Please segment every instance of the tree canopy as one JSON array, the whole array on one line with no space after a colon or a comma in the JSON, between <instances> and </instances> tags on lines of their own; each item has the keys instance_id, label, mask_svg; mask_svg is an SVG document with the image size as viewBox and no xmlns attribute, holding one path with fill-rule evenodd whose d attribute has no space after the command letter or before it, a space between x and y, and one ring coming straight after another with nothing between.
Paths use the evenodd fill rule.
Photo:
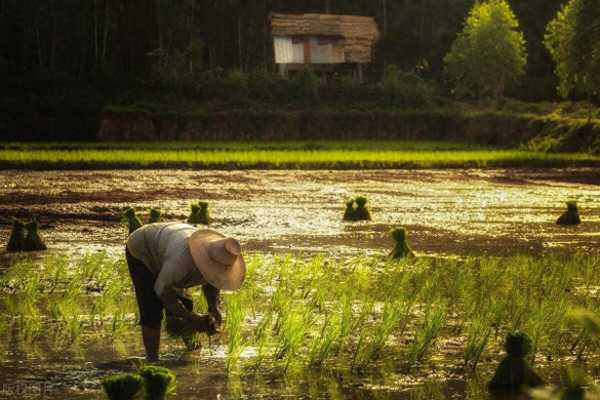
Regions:
<instances>
[{"instance_id":1,"label":"tree canopy","mask_svg":"<svg viewBox=\"0 0 600 400\"><path fill-rule=\"evenodd\" d=\"M571 0L548 25L544 43L555 61L555 72L559 79L558 92L565 97L575 91L590 96L600 94L600 3L596 0Z\"/></svg>"},{"instance_id":2,"label":"tree canopy","mask_svg":"<svg viewBox=\"0 0 600 400\"><path fill-rule=\"evenodd\" d=\"M505 92L507 85L514 82L525 73L525 68L527 60L524 35L519 29L519 22L506 0L492 0L487 2L475 4L465 22L464 27L453 44L450 51L445 58L446 70L455 94L461 96L480 98L484 96L498 96Z\"/></svg>"}]
</instances>

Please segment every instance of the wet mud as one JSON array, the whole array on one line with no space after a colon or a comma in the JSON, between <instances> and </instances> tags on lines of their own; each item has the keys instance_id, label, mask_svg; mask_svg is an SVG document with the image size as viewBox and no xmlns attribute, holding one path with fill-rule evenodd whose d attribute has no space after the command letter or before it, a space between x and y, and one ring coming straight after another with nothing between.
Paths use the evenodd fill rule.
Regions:
<instances>
[{"instance_id":1,"label":"wet mud","mask_svg":"<svg viewBox=\"0 0 600 400\"><path fill-rule=\"evenodd\" d=\"M134 206L144 218L151 207L161 207L166 220L184 221L189 211L189 204L199 199L209 200L213 228L241 239L249 250L301 253L305 252L354 253L388 250L392 244L388 231L400 225L408 229L411 244L417 253L431 255L498 254L539 251L550 248L588 249L600 246L600 174L593 169L551 170L446 170L414 171L392 170L364 171L185 171L173 170L147 171L0 171L0 241L6 240L12 217L40 216L42 234L51 248L64 250L100 247L115 251L120 250L126 238L126 228L119 223L121 212L127 206ZM342 223L345 199L362 194L368 198L373 220L369 222ZM578 201L583 221L580 226L572 228L557 227L555 221L572 198Z\"/></svg>"}]
</instances>

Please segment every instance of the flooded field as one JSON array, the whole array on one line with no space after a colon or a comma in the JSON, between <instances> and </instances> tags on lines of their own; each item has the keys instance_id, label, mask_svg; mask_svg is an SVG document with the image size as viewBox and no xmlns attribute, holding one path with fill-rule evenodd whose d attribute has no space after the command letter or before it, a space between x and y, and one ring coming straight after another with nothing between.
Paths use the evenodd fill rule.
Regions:
<instances>
[{"instance_id":1,"label":"flooded field","mask_svg":"<svg viewBox=\"0 0 600 400\"><path fill-rule=\"evenodd\" d=\"M408 229L413 246L419 254L436 255L498 254L519 251L528 252L557 247L589 249L600 245L600 172L592 169L534 171L536 170L352 171L120 171L0 172L0 220L4 220L0 241L8 237L9 217L30 212L41 217L43 232L51 248L70 251L91 248L120 251L126 237L126 228L118 223L123 207L132 206L143 212L152 207L160 207L168 220L185 221L191 201L205 199L209 201L214 228L240 238L250 251L360 253L385 249L390 247L389 229L401 225ZM350 224L341 222L346 198L364 194L369 200L374 220L368 223ZM584 223L575 229L557 228L555 221L565 208L565 201L577 199Z\"/></svg>"},{"instance_id":2,"label":"flooded field","mask_svg":"<svg viewBox=\"0 0 600 400\"><path fill-rule=\"evenodd\" d=\"M0 172L0 243L6 243L11 216L38 215L42 223L41 233L50 247L49 255L23 259L1 254L0 398L102 399L98 380L111 371L131 371L143 351L136 324L135 305L121 255L127 230L119 221L123 207L132 206L141 211L160 206L167 220L185 220L191 201L208 199L214 228L239 238L254 258L247 284L242 292L225 296L225 310L243 309L239 348L232 348L232 335L228 329L210 341L205 338L203 350L189 354L177 340L163 337L163 363L174 370L179 381L176 399L205 398L230 398L489 399L485 386L502 355L503 333L511 324L534 334L537 341L536 367L549 382L558 383L559 367L576 362L577 352L568 351L577 336L577 327L566 330L567 320L551 310L575 305L599 309L600 266L596 252L600 245L600 172L580 170L318 171L122 171ZM319 316L344 319L342 299L348 299L355 331L336 336L338 352L327 356L321 365L311 365L323 344L316 339L327 325ZM408 228L411 245L423 263L394 266L378 258L391 249L390 229L399 226ZM307 326L305 341L284 353L277 347L289 340L284 329L257 341L268 314ZM383 330L382 290L395 293L400 329L386 333L380 354L362 345L360 332L373 341ZM345 199L357 195L368 196L373 217L372 222L342 223ZM559 228L554 223L570 199L578 200L583 223L575 228ZM587 371L597 380L598 343L591 342L582 350ZM502 322L500 330L496 319L474 314L469 306L488 298L499 299L502 306L485 308ZM494 333L477 363L464 350L487 334L490 328ZM443 322L430 342L424 341L424 332L431 330L431 315L441 315ZM453 256L475 256L483 259L458 265ZM535 281L527 291L511 292L522 281ZM484 287L478 299L461 288ZM510 271L503 280L492 277L494 269ZM294 253L293 259L273 259L271 254L282 255ZM513 256L497 266L495 255ZM259 364L261 344L270 351ZM303 273L285 274L291 266ZM542 273L547 277L538 282L532 278ZM525 259L514 258L514 254L529 254ZM559 269L568 264L568 275ZM309 259L319 253L327 258Z\"/></svg>"}]
</instances>

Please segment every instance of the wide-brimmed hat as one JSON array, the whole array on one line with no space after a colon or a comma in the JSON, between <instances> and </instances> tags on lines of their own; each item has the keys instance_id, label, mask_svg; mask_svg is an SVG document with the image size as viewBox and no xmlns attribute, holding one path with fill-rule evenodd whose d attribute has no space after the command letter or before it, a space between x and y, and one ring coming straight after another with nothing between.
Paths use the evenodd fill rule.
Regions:
<instances>
[{"instance_id":1,"label":"wide-brimmed hat","mask_svg":"<svg viewBox=\"0 0 600 400\"><path fill-rule=\"evenodd\" d=\"M195 231L188 239L189 248L196 267L201 273L207 282L218 289L225 290L235 290L241 287L245 277L246 267L245 262L241 253L241 244L235 239L227 237L215 231L207 229Z\"/></svg>"}]
</instances>

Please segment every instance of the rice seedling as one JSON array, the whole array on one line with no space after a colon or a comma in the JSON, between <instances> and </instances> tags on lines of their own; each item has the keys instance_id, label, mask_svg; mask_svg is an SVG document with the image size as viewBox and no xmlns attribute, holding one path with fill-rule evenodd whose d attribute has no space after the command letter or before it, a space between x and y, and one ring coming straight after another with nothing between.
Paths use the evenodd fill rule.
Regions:
<instances>
[{"instance_id":1,"label":"rice seedling","mask_svg":"<svg viewBox=\"0 0 600 400\"><path fill-rule=\"evenodd\" d=\"M20 221L14 218L11 232L9 238L6 249L9 252L20 252L26 250L25 233L25 225Z\"/></svg>"},{"instance_id":2,"label":"rice seedling","mask_svg":"<svg viewBox=\"0 0 600 400\"><path fill-rule=\"evenodd\" d=\"M201 342L201 337L200 333L193 330L189 326L183 319L167 315L165 319L165 327L168 334L172 337L176 338L180 338L184 343L188 351L194 351L198 350L202 347Z\"/></svg>"},{"instance_id":3,"label":"rice seedling","mask_svg":"<svg viewBox=\"0 0 600 400\"><path fill-rule=\"evenodd\" d=\"M483 318L478 318L471 322L468 326L466 334L467 336L467 342L464 354L464 364L470 366L471 370L475 370L480 360L483 353L489 342L490 337L493 333L493 329L487 321Z\"/></svg>"},{"instance_id":4,"label":"rice seedling","mask_svg":"<svg viewBox=\"0 0 600 400\"><path fill-rule=\"evenodd\" d=\"M355 212L355 199L351 199L346 202L346 206L343 218L344 221L353 221L354 216Z\"/></svg>"},{"instance_id":5,"label":"rice seedling","mask_svg":"<svg viewBox=\"0 0 600 400\"><path fill-rule=\"evenodd\" d=\"M491 391L508 391L517 392L527 388L537 387L543 384L543 380L532 368L525 359L532 351L532 341L526 334L519 332L514 332L507 336L505 344L505 350L507 355L500 364L488 386Z\"/></svg>"},{"instance_id":6,"label":"rice seedling","mask_svg":"<svg viewBox=\"0 0 600 400\"><path fill-rule=\"evenodd\" d=\"M242 340L241 333L243 320L244 316L240 300L235 294L227 298L227 315L225 323L225 327L228 337L228 348L227 367L228 371L231 371L237 362L242 350Z\"/></svg>"},{"instance_id":7,"label":"rice seedling","mask_svg":"<svg viewBox=\"0 0 600 400\"><path fill-rule=\"evenodd\" d=\"M106 395L109 400L133 400L143 387L144 381L140 375L136 374L117 373L106 377L102 380L102 386Z\"/></svg>"},{"instance_id":8,"label":"rice seedling","mask_svg":"<svg viewBox=\"0 0 600 400\"><path fill-rule=\"evenodd\" d=\"M414 254L408 244L407 235L405 228L400 228L392 231L391 235L394 240L395 244L390 256L393 259L399 259L407 257L414 257Z\"/></svg>"},{"instance_id":9,"label":"rice seedling","mask_svg":"<svg viewBox=\"0 0 600 400\"><path fill-rule=\"evenodd\" d=\"M40 236L38 230L38 222L35 218L28 222L25 226L26 231L25 244L25 251L42 251L47 249L46 245Z\"/></svg>"},{"instance_id":10,"label":"rice seedling","mask_svg":"<svg viewBox=\"0 0 600 400\"><path fill-rule=\"evenodd\" d=\"M408 357L410 365L423 361L425 357L437 339L446 321L447 313L445 304L433 304L428 306L425 315L425 319L421 327L416 331L414 339L409 350L409 355Z\"/></svg>"},{"instance_id":11,"label":"rice seedling","mask_svg":"<svg viewBox=\"0 0 600 400\"><path fill-rule=\"evenodd\" d=\"M187 220L187 223L195 225L200 224L205 225L209 225L210 219L208 208L208 201L199 201L191 204L191 211L189 216Z\"/></svg>"},{"instance_id":12,"label":"rice seedling","mask_svg":"<svg viewBox=\"0 0 600 400\"><path fill-rule=\"evenodd\" d=\"M562 226L570 226L579 225L581 222L578 209L577 202L573 201L570 201L566 203L567 205L567 209L558 219L556 223Z\"/></svg>"},{"instance_id":13,"label":"rice seedling","mask_svg":"<svg viewBox=\"0 0 600 400\"><path fill-rule=\"evenodd\" d=\"M529 393L534 400L596 400L600 398L600 389L586 373L581 368L575 367L566 367L561 372L561 382L564 388L558 388L554 386L548 386L537 389L532 389Z\"/></svg>"},{"instance_id":14,"label":"rice seedling","mask_svg":"<svg viewBox=\"0 0 600 400\"><path fill-rule=\"evenodd\" d=\"M152 365L148 365L142 367L139 371L140 376L144 379L144 384L145 393L144 400L164 400L176 390L176 376L172 371L166 368Z\"/></svg>"},{"instance_id":15,"label":"rice seedling","mask_svg":"<svg viewBox=\"0 0 600 400\"><path fill-rule=\"evenodd\" d=\"M148 224L157 223L162 222L162 212L161 210L156 208L152 208L149 213L149 217Z\"/></svg>"},{"instance_id":16,"label":"rice seedling","mask_svg":"<svg viewBox=\"0 0 600 400\"><path fill-rule=\"evenodd\" d=\"M136 212L134 208L130 207L124 211L122 221L128 225L129 234L133 233L134 231L138 229L142 226L142 222L141 221L136 214Z\"/></svg>"},{"instance_id":17,"label":"rice seedling","mask_svg":"<svg viewBox=\"0 0 600 400\"><path fill-rule=\"evenodd\" d=\"M346 207L343 218L344 221L358 221L371 220L371 215L369 210L366 205L367 201L366 197L360 196L346 201Z\"/></svg>"}]
</instances>

